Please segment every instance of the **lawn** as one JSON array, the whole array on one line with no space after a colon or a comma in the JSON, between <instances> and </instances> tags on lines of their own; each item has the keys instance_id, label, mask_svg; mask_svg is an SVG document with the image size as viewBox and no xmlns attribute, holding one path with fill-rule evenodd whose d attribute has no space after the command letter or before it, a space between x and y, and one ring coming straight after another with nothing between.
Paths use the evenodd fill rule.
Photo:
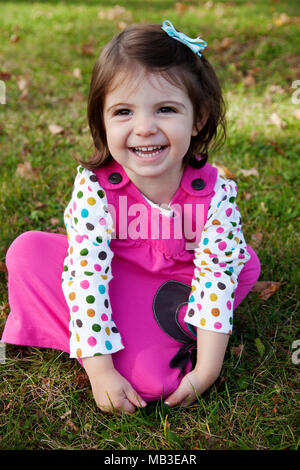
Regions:
<instances>
[{"instance_id":1,"label":"lawn","mask_svg":"<svg viewBox=\"0 0 300 470\"><path fill-rule=\"evenodd\" d=\"M227 105L228 137L222 149L210 155L210 161L237 182L239 190L238 205L242 215L245 238L256 251L261 261L262 271L256 287L235 311L234 333L230 340L220 378L191 408L169 408L158 401L130 416L108 416L96 408L86 376L79 364L62 352L7 345L5 363L0 364L0 449L14 449L197 450L207 449L296 450L299 442L299 355L296 341L300 340L299 323L299 232L300 78L300 6L297 0L282 1L270 0L195 1L179 2L168 0L71 1L59 2L0 1L0 74L2 97L0 108L0 206L2 215L0 239L0 333L9 312L5 255L10 243L25 230L37 230L64 233L63 212L70 197L77 164L72 157L88 158L91 152L91 141L86 120L86 105L91 69L103 45L127 24L143 22L161 23L163 19L170 19L175 26L191 36L201 35L208 43L207 56L214 66L221 80Z\"/></svg>"}]
</instances>

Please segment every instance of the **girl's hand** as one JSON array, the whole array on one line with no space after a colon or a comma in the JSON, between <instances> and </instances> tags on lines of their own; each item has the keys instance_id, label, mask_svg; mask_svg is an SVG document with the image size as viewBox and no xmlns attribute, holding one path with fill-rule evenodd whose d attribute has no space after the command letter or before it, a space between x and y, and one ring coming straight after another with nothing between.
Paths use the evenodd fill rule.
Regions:
<instances>
[{"instance_id":1,"label":"girl's hand","mask_svg":"<svg viewBox=\"0 0 300 470\"><path fill-rule=\"evenodd\" d=\"M98 407L103 411L108 412L119 411L123 411L129 414L135 413L137 407L143 407L147 405L132 387L128 381L114 369L111 369L104 374L98 375L92 379L91 384L94 398Z\"/></svg>"},{"instance_id":2,"label":"girl's hand","mask_svg":"<svg viewBox=\"0 0 300 470\"><path fill-rule=\"evenodd\" d=\"M179 386L165 401L166 404L172 407L172 406L179 405L185 407L191 405L197 398L199 396L215 381L215 377L208 377L204 378L198 370L194 369L183 378Z\"/></svg>"},{"instance_id":3,"label":"girl's hand","mask_svg":"<svg viewBox=\"0 0 300 470\"><path fill-rule=\"evenodd\" d=\"M111 413L114 411L119 412L124 411L125 413L132 414L136 411L136 407L142 407L146 406L146 402L140 397L130 384L114 367L110 356L97 356L99 357L84 358L83 363L90 380L91 385L94 398L97 405L102 411Z\"/></svg>"},{"instance_id":4,"label":"girl's hand","mask_svg":"<svg viewBox=\"0 0 300 470\"><path fill-rule=\"evenodd\" d=\"M221 370L229 336L230 335L226 334L203 330L198 327L197 334L197 362L195 368L183 378L179 386L165 401L169 406L181 405L182 406L187 406L194 402L198 396L199 396L213 384L217 379Z\"/></svg>"}]
</instances>

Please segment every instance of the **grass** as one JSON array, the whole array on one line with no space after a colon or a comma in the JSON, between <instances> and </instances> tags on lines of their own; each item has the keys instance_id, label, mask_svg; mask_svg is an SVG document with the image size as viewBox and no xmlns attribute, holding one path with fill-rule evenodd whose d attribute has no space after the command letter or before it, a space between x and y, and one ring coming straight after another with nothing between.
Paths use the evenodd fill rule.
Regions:
<instances>
[{"instance_id":1,"label":"grass","mask_svg":"<svg viewBox=\"0 0 300 470\"><path fill-rule=\"evenodd\" d=\"M292 361L293 342L300 338L298 301L299 267L296 262L299 251L299 202L297 197L299 185L300 121L296 114L300 103L292 103L293 82L300 79L299 3L295 1L223 1L178 3L171 1L89 1L84 2L31 2L11 1L1 2L0 34L1 50L0 80L6 79L6 105L0 105L0 205L1 209L0 262L5 263L5 254L11 242L25 230L63 231L63 212L71 194L76 165L71 155L88 157L92 148L86 120L86 103L91 69L102 46L128 22L160 22L167 18L191 36L201 32L209 44L207 55L215 67L222 82L228 110L228 137L225 147L211 155L211 162L227 167L234 174L239 190L239 208L242 214L246 240L257 250L262 266L260 281L280 282L280 288L266 300L251 292L236 311L234 332L227 350L221 378L189 409L169 408L157 401L132 416L107 416L96 409L88 383L79 365L65 354L56 351L7 345L6 363L0 365L0 449L146 449L169 450L213 449L290 450L298 449L299 397L297 393L300 366ZM0 273L0 332L8 313L6 272ZM126 12L110 20L105 17L115 5L126 7ZM31 168L23 178L18 176L17 167L29 161ZM64 128L63 134L53 135L47 126L54 123ZM257 175L245 176L244 170L257 169ZM73 72L77 67L82 72L78 79ZM281 119L274 125L273 112Z\"/></svg>"}]
</instances>

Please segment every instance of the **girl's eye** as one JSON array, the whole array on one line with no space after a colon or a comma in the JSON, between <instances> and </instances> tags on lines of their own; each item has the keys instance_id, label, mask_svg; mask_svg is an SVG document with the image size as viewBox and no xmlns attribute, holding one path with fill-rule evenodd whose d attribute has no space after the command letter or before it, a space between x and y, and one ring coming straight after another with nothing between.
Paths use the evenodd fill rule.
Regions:
<instances>
[{"instance_id":1,"label":"girl's eye","mask_svg":"<svg viewBox=\"0 0 300 470\"><path fill-rule=\"evenodd\" d=\"M114 114L115 115L119 115L123 116L124 115L128 115L130 114L130 110L128 109L118 109L120 110L116 110Z\"/></svg>"},{"instance_id":2,"label":"girl's eye","mask_svg":"<svg viewBox=\"0 0 300 470\"><path fill-rule=\"evenodd\" d=\"M177 111L173 108L168 106L164 106L164 107L159 108L159 111L162 113L170 113L175 112Z\"/></svg>"}]
</instances>

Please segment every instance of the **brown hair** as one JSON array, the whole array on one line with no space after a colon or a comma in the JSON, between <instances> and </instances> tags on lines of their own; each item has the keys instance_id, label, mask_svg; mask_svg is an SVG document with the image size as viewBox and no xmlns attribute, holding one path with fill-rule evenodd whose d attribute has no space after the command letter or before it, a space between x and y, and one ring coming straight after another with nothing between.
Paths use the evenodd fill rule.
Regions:
<instances>
[{"instance_id":1,"label":"brown hair","mask_svg":"<svg viewBox=\"0 0 300 470\"><path fill-rule=\"evenodd\" d=\"M192 137L190 147L183 160L184 165L189 164L195 167L201 167L207 162L209 146L213 143L215 148L223 144L226 134L225 111L225 105L218 79L211 65L204 55L200 58L184 44L170 37L162 30L160 25L133 25L128 27L116 36L104 47L100 56L94 66L91 79L88 101L87 115L94 146L94 152L92 158L87 162L76 159L82 166L91 170L101 167L112 158L107 145L103 114L104 98L113 80L120 71L133 71L135 66L142 66L146 72L158 73L174 85L180 88L184 87L193 105L195 123L207 116L206 123L196 136ZM201 156L201 160L195 158L195 154Z\"/></svg>"}]
</instances>

